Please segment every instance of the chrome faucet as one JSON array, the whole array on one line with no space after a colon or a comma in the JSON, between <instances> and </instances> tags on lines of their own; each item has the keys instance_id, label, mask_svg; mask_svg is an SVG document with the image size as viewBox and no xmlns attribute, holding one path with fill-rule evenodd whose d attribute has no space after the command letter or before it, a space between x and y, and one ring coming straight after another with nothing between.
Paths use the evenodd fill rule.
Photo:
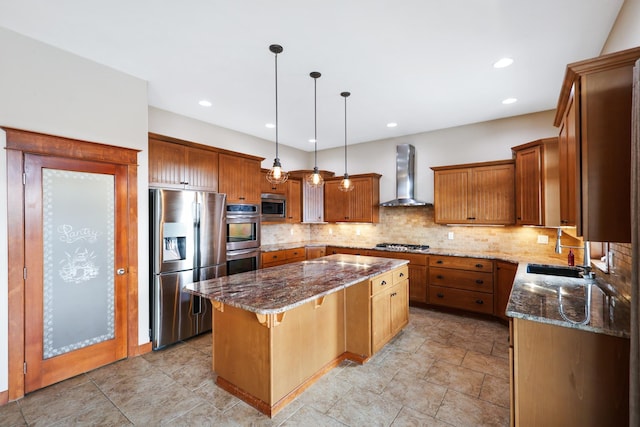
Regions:
<instances>
[{"instance_id":1,"label":"chrome faucet","mask_svg":"<svg viewBox=\"0 0 640 427\"><path fill-rule=\"evenodd\" d=\"M563 245L561 244L562 230L559 226L557 229L557 235L555 247L555 253L560 254L562 253L562 248L578 249L584 251L583 256L583 264L577 267L583 268L587 272L589 272L591 268L590 250L590 246L588 241L584 241L584 246L575 246Z\"/></svg>"}]
</instances>

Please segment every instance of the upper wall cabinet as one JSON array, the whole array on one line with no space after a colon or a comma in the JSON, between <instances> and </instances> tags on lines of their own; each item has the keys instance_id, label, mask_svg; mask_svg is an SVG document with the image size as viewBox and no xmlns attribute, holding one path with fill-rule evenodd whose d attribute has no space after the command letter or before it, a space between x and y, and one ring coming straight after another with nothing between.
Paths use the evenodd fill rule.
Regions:
<instances>
[{"instance_id":1,"label":"upper wall cabinet","mask_svg":"<svg viewBox=\"0 0 640 427\"><path fill-rule=\"evenodd\" d=\"M259 181L261 177L261 172L260 167L262 158L235 153L220 153L219 158L219 189L220 193L227 193L227 203L240 203L261 204L261 184Z\"/></svg>"},{"instance_id":2,"label":"upper wall cabinet","mask_svg":"<svg viewBox=\"0 0 640 427\"><path fill-rule=\"evenodd\" d=\"M487 224L498 225L513 224L515 220L515 175L514 160L436 167L431 167L434 171L434 204L435 222L441 224Z\"/></svg>"},{"instance_id":3,"label":"upper wall cabinet","mask_svg":"<svg viewBox=\"0 0 640 427\"><path fill-rule=\"evenodd\" d=\"M513 155L515 160L515 169L516 225L560 226L558 159L558 138L553 137L530 142L512 148Z\"/></svg>"},{"instance_id":4,"label":"upper wall cabinet","mask_svg":"<svg viewBox=\"0 0 640 427\"><path fill-rule=\"evenodd\" d=\"M302 213L301 215L303 223L324 223L324 186L319 187L315 187L308 183L306 181L305 177L313 172L313 170L297 170L293 171L290 171L290 176L300 178L302 189ZM335 176L334 172L324 170L320 170L321 175L325 181Z\"/></svg>"},{"instance_id":5,"label":"upper wall cabinet","mask_svg":"<svg viewBox=\"0 0 640 427\"><path fill-rule=\"evenodd\" d=\"M635 48L568 65L558 103L554 124L560 128L559 136L561 175L561 193L562 219L566 224L576 224L578 235L589 241L631 242L630 194L631 112L633 65L640 56L640 48Z\"/></svg>"},{"instance_id":6,"label":"upper wall cabinet","mask_svg":"<svg viewBox=\"0 0 640 427\"><path fill-rule=\"evenodd\" d=\"M379 220L379 182L381 175L373 173L369 174L353 175L350 176L354 188L351 192L341 192L338 187L343 177L338 177L327 179L324 186L324 219L328 222L350 222L377 223Z\"/></svg>"},{"instance_id":7,"label":"upper wall cabinet","mask_svg":"<svg viewBox=\"0 0 640 427\"><path fill-rule=\"evenodd\" d=\"M149 185L155 187L218 191L218 152L181 144L175 139L154 134L149 134Z\"/></svg>"}]
</instances>

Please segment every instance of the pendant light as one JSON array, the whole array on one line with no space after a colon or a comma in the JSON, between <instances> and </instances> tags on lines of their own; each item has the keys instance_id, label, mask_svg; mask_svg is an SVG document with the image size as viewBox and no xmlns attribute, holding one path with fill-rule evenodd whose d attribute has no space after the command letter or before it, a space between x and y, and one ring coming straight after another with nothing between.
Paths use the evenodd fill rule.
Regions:
<instances>
[{"instance_id":1,"label":"pendant light","mask_svg":"<svg viewBox=\"0 0 640 427\"><path fill-rule=\"evenodd\" d=\"M275 61L275 132L276 156L272 167L267 174L267 180L273 184L281 184L287 181L289 174L283 170L278 155L278 81L277 72L278 68L277 63L277 57L279 53L282 53L283 47L277 44L269 45L269 50L274 53Z\"/></svg>"},{"instance_id":2,"label":"pendant light","mask_svg":"<svg viewBox=\"0 0 640 427\"><path fill-rule=\"evenodd\" d=\"M348 192L354 190L354 186L347 172L347 99L350 95L350 92L342 92L340 95L344 97L345 107L345 132L344 155L345 163L344 172L344 176L339 186L339 190L344 192Z\"/></svg>"},{"instance_id":3,"label":"pendant light","mask_svg":"<svg viewBox=\"0 0 640 427\"><path fill-rule=\"evenodd\" d=\"M317 79L321 76L320 72L315 71L310 73L310 77L314 78L314 166L313 173L306 176L305 179L308 185L315 188L324 186L324 181L321 175L317 166Z\"/></svg>"}]
</instances>

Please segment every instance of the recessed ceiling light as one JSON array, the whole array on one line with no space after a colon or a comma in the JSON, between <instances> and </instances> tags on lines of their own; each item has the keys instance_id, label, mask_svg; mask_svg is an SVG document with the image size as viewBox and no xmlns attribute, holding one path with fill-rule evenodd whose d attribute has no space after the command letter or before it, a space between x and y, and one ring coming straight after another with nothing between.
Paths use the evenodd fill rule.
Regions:
<instances>
[{"instance_id":1,"label":"recessed ceiling light","mask_svg":"<svg viewBox=\"0 0 640 427\"><path fill-rule=\"evenodd\" d=\"M394 122L391 122L386 125L386 126L390 128L398 127L397 126L398 124Z\"/></svg>"},{"instance_id":2,"label":"recessed ceiling light","mask_svg":"<svg viewBox=\"0 0 640 427\"><path fill-rule=\"evenodd\" d=\"M494 68L504 68L509 66L514 62L512 58L504 57L506 58L502 58L493 64Z\"/></svg>"},{"instance_id":3,"label":"recessed ceiling light","mask_svg":"<svg viewBox=\"0 0 640 427\"><path fill-rule=\"evenodd\" d=\"M211 107L212 105L212 103L210 101L206 100L200 100L199 103L200 106L207 107Z\"/></svg>"},{"instance_id":4,"label":"recessed ceiling light","mask_svg":"<svg viewBox=\"0 0 640 427\"><path fill-rule=\"evenodd\" d=\"M271 129L274 128L275 128L275 124L271 123L269 123L265 124L266 127Z\"/></svg>"},{"instance_id":5,"label":"recessed ceiling light","mask_svg":"<svg viewBox=\"0 0 640 427\"><path fill-rule=\"evenodd\" d=\"M507 98L503 100L502 103L506 105L515 103L516 101L517 103L517 98Z\"/></svg>"}]
</instances>

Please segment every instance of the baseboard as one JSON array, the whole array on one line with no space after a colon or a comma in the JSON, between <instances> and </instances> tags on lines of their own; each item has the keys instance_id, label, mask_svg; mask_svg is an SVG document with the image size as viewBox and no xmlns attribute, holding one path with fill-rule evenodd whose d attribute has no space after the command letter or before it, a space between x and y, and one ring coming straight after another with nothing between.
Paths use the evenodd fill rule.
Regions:
<instances>
[{"instance_id":1,"label":"baseboard","mask_svg":"<svg viewBox=\"0 0 640 427\"><path fill-rule=\"evenodd\" d=\"M8 403L8 397L9 395L8 390L7 390L0 392L0 406L2 406Z\"/></svg>"}]
</instances>

